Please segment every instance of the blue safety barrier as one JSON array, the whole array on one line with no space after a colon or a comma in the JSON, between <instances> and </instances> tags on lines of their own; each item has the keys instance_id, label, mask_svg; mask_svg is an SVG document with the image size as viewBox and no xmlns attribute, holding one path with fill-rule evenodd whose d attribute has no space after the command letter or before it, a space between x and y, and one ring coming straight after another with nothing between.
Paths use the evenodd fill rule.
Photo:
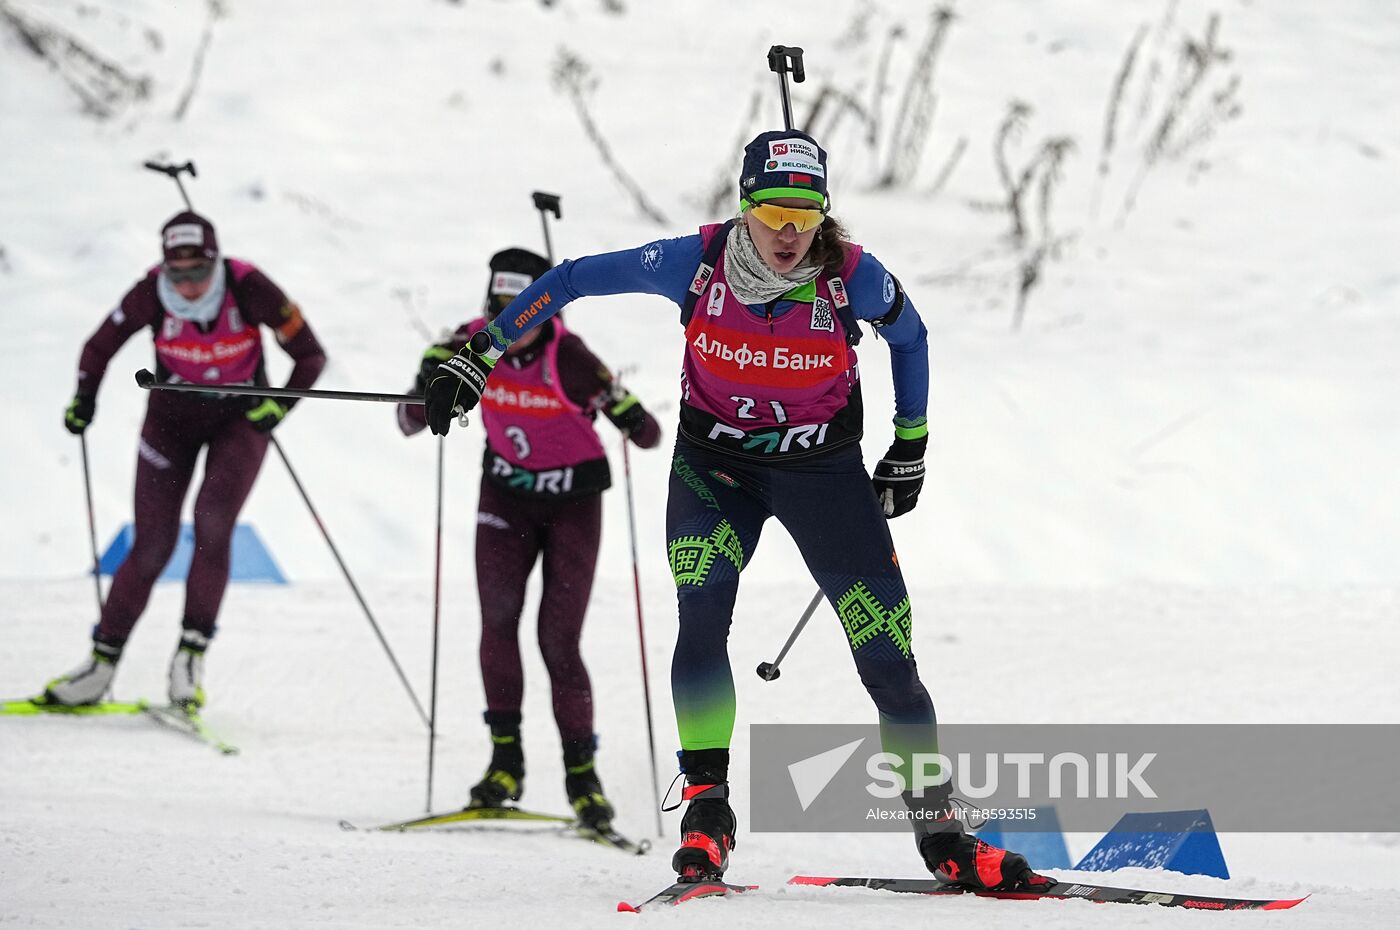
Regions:
<instances>
[{"instance_id":1,"label":"blue safety barrier","mask_svg":"<svg viewBox=\"0 0 1400 930\"><path fill-rule=\"evenodd\" d=\"M1074 867L1079 870L1104 871L1126 867L1155 868L1229 879L1229 873L1208 810L1201 809L1169 812L1132 813L1122 817L1111 831Z\"/></svg>"},{"instance_id":2,"label":"blue safety barrier","mask_svg":"<svg viewBox=\"0 0 1400 930\"><path fill-rule=\"evenodd\" d=\"M288 581L252 525L240 523L236 525L232 540L230 571L230 582L259 582L284 584ZM187 577L194 549L194 534L192 524L182 524L177 544L173 554L159 577L159 581L181 581ZM113 575L130 552L135 536L134 527L127 523L117 533L99 560L99 571L104 575Z\"/></svg>"}]
</instances>

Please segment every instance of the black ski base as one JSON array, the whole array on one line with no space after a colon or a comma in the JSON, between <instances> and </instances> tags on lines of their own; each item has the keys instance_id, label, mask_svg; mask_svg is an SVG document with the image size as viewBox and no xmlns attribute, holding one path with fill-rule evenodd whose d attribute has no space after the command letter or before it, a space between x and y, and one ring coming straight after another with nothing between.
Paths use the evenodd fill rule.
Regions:
<instances>
[{"instance_id":1,"label":"black ski base","mask_svg":"<svg viewBox=\"0 0 1400 930\"><path fill-rule=\"evenodd\" d=\"M828 887L862 887L893 892L940 896L971 894L981 897L1014 900L1054 899L1059 900L1085 900L1099 903L1150 904L1199 910L1276 910L1292 908L1306 899L1254 899L1160 892L1140 889L1119 888L1058 881L1043 892L991 891L936 879L914 879L851 877L826 877L799 875L789 879L789 884Z\"/></svg>"}]
</instances>

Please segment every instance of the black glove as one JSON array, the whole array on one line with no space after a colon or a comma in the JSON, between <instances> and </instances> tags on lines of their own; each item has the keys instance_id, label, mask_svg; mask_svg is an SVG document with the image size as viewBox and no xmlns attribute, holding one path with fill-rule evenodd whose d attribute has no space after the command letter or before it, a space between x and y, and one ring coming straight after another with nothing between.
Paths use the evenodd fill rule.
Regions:
<instances>
[{"instance_id":1,"label":"black glove","mask_svg":"<svg viewBox=\"0 0 1400 930\"><path fill-rule=\"evenodd\" d=\"M455 353L448 345L434 344L423 353L418 374L418 389L420 393L429 380L435 376L437 367L451 359Z\"/></svg>"},{"instance_id":2,"label":"black glove","mask_svg":"<svg viewBox=\"0 0 1400 930\"><path fill-rule=\"evenodd\" d=\"M268 433L280 424L290 410L290 405L281 402L272 398L263 398L253 407L247 411L245 415L255 431L262 433Z\"/></svg>"},{"instance_id":3,"label":"black glove","mask_svg":"<svg viewBox=\"0 0 1400 930\"><path fill-rule=\"evenodd\" d=\"M429 427L434 435L446 435L454 418L475 408L485 390L488 378L497 361L503 353L495 347L489 335L482 331L473 336L472 341L457 354L438 366L428 380L424 391L425 411Z\"/></svg>"},{"instance_id":4,"label":"black glove","mask_svg":"<svg viewBox=\"0 0 1400 930\"><path fill-rule=\"evenodd\" d=\"M79 393L75 395L73 399L65 410L64 421L65 428L74 435L81 435L90 424L95 414L95 395L87 395Z\"/></svg>"},{"instance_id":5,"label":"black glove","mask_svg":"<svg viewBox=\"0 0 1400 930\"><path fill-rule=\"evenodd\" d=\"M628 391L619 383L614 380L602 408L609 421L625 435L630 437L646 424L646 413L636 395Z\"/></svg>"},{"instance_id":6,"label":"black glove","mask_svg":"<svg viewBox=\"0 0 1400 930\"><path fill-rule=\"evenodd\" d=\"M872 479L878 500L886 517L891 519L903 515L915 507L924 480L925 470L923 458L927 443L927 435L914 439L896 438L885 456L876 466Z\"/></svg>"}]
</instances>

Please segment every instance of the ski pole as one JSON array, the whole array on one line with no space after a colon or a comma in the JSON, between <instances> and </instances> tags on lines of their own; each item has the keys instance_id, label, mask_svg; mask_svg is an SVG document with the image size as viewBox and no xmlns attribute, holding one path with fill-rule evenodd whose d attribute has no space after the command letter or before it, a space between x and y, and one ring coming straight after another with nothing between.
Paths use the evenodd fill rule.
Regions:
<instances>
[{"instance_id":1,"label":"ski pole","mask_svg":"<svg viewBox=\"0 0 1400 930\"><path fill-rule=\"evenodd\" d=\"M342 558L329 533L276 437L269 436L271 445L275 449L322 535L347 582L398 676L408 693L420 717L426 725L431 726L430 721L420 702Z\"/></svg>"},{"instance_id":2,"label":"ski pole","mask_svg":"<svg viewBox=\"0 0 1400 930\"><path fill-rule=\"evenodd\" d=\"M622 439L624 471L633 574L639 648L650 765L658 838L664 835L661 810L652 707L651 702L641 594L633 488L630 465L629 439L625 434Z\"/></svg>"},{"instance_id":3,"label":"ski pole","mask_svg":"<svg viewBox=\"0 0 1400 930\"><path fill-rule=\"evenodd\" d=\"M233 385L202 385L187 383L158 383L150 370L142 369L135 374L136 382L142 389L153 390L266 397L329 399L417 405L425 403L423 395L308 389L292 389L267 386Z\"/></svg>"},{"instance_id":4,"label":"ski pole","mask_svg":"<svg viewBox=\"0 0 1400 930\"><path fill-rule=\"evenodd\" d=\"M547 217L547 213L553 213L556 220L561 219L561 207L559 195L535 191L532 195L534 206L539 211L545 240L546 256L551 266L554 264L554 259Z\"/></svg>"},{"instance_id":5,"label":"ski pole","mask_svg":"<svg viewBox=\"0 0 1400 930\"><path fill-rule=\"evenodd\" d=\"M88 522L89 526L93 576L99 619L101 615L103 606L103 598L100 580L100 564L97 552L97 538L88 454L85 434L79 433L81 456L86 498Z\"/></svg>"},{"instance_id":6,"label":"ski pole","mask_svg":"<svg viewBox=\"0 0 1400 930\"><path fill-rule=\"evenodd\" d=\"M785 127L788 131L793 129L791 104L786 74L791 73L795 83L805 82L805 70L803 62L803 49L799 47L775 46L771 47L768 53L768 61L770 69L778 74Z\"/></svg>"},{"instance_id":7,"label":"ski pole","mask_svg":"<svg viewBox=\"0 0 1400 930\"><path fill-rule=\"evenodd\" d=\"M445 437L439 437L438 444L436 492L436 530L433 602L433 627L431 657L431 681L428 754L426 813L431 813L432 807L438 685L441 571L442 561L443 487Z\"/></svg>"},{"instance_id":8,"label":"ski pole","mask_svg":"<svg viewBox=\"0 0 1400 930\"><path fill-rule=\"evenodd\" d=\"M771 681L780 677L780 664L816 610L823 597L823 591L819 588L797 623L777 657L772 663L764 662L760 663L756 670L759 677L766 681Z\"/></svg>"},{"instance_id":9,"label":"ski pole","mask_svg":"<svg viewBox=\"0 0 1400 930\"><path fill-rule=\"evenodd\" d=\"M191 177L197 177L197 172L192 161L188 161L182 165L165 164L147 160L143 165L146 169L167 175L175 182L186 205L187 210L194 212L191 202L180 178L181 173L188 172Z\"/></svg>"}]
</instances>

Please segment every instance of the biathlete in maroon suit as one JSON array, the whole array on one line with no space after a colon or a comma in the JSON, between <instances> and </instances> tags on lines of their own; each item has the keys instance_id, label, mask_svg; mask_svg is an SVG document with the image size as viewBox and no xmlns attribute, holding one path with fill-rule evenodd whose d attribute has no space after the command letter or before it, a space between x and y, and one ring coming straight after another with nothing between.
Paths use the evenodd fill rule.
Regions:
<instances>
[{"instance_id":1,"label":"biathlete in maroon suit","mask_svg":"<svg viewBox=\"0 0 1400 930\"><path fill-rule=\"evenodd\" d=\"M627 293L657 293L679 305L685 334L680 422L667 501L668 556L677 589L679 624L671 677L685 783L680 847L671 861L682 881L712 880L726 870L736 830L727 774L736 707L727 643L741 573L751 564L763 525L772 516L789 532L844 627L857 673L878 711L883 749L897 758L918 848L928 869L973 886L1010 890L1048 885L1020 855L979 842L962 828L943 772L914 780L913 759L938 750L934 707L914 661L912 609L887 522L915 507L924 476L928 371L926 330L895 277L828 215L826 152L810 137L798 131L763 132L745 147L737 218L690 236L653 242L640 248L563 262L521 293L498 318L428 379L424 410L434 432L446 433L454 415L488 396L507 348L579 297ZM864 427L855 350L860 319L874 326L890 350L895 392L894 441L871 475L864 470L859 442Z\"/></svg>"},{"instance_id":2,"label":"biathlete in maroon suit","mask_svg":"<svg viewBox=\"0 0 1400 930\"><path fill-rule=\"evenodd\" d=\"M209 385L211 393L151 392L141 433L135 484L135 543L116 573L93 636L92 657L71 672L48 683L45 698L51 702L74 705L98 702L108 692L125 644L178 540L181 508L201 449L206 449L204 477L194 503L194 548L188 574L181 638L170 667L169 696L173 703L196 708L206 699L201 681L204 652L216 631L216 621L229 576L231 539L238 515L254 483L267 448L270 432L287 414L293 402L218 394L219 385L267 385L260 327L271 328L280 347L295 361L287 388L309 389L326 363L324 351L297 307L269 277L251 263L220 256L214 226L201 215L184 211L162 228L164 261L153 268L124 297L85 345L79 363L77 391L64 416L68 431L81 435L93 420L98 390L110 359L138 331L149 328L154 338L157 381Z\"/></svg>"},{"instance_id":3,"label":"biathlete in maroon suit","mask_svg":"<svg viewBox=\"0 0 1400 930\"><path fill-rule=\"evenodd\" d=\"M497 807L522 796L525 769L521 736L523 678L518 636L528 578L537 560L543 562L543 587L538 620L539 646L551 680L553 710L562 743L568 796L581 823L597 828L608 828L615 812L603 792L596 769L592 690L580 651L580 636L593 582L601 531L601 492L612 485L608 461L593 423L600 412L641 448L652 448L660 441L660 427L635 396L622 389L604 365L556 317L509 348L480 404L486 436L477 520L476 567L482 624L480 660L493 753L484 778L470 790L471 805ZM493 256L484 317L462 325L448 342L430 347L424 355L416 392L444 359L451 358L520 292L551 267L544 258L522 249L508 249ZM421 405L398 406L400 429L409 436L428 425Z\"/></svg>"}]
</instances>

